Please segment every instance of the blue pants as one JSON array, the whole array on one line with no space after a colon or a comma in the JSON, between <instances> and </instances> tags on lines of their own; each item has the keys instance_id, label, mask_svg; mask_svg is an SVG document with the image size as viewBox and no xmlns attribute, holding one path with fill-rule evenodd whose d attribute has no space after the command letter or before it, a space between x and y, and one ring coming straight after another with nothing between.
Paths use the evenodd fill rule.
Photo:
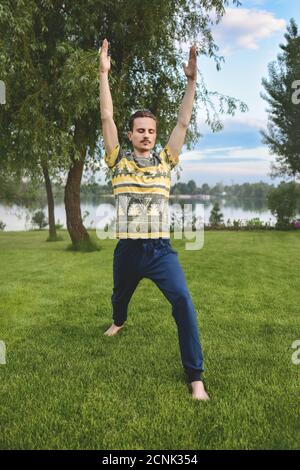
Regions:
<instances>
[{"instance_id":1,"label":"blue pants","mask_svg":"<svg viewBox=\"0 0 300 470\"><path fill-rule=\"evenodd\" d=\"M189 382L201 379L201 372L204 371L202 350L200 342L195 309L187 287L185 277L177 256L177 252L172 249L169 239L157 238L159 239L120 239L114 251L113 266L113 274L114 282L113 293L111 297L113 309L113 320L116 326L120 326L126 321L129 302L139 282L143 278L151 279L157 286L172 305L172 313L177 325L181 358Z\"/></svg>"}]
</instances>

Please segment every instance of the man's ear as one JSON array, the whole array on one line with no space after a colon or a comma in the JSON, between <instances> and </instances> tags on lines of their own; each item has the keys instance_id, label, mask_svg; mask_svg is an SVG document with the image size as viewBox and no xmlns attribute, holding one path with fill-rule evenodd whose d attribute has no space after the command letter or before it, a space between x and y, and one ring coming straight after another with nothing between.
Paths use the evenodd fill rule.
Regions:
<instances>
[{"instance_id":1,"label":"man's ear","mask_svg":"<svg viewBox=\"0 0 300 470\"><path fill-rule=\"evenodd\" d=\"M128 135L127 133L128 137L128 138L131 142L132 131L128 131Z\"/></svg>"}]
</instances>

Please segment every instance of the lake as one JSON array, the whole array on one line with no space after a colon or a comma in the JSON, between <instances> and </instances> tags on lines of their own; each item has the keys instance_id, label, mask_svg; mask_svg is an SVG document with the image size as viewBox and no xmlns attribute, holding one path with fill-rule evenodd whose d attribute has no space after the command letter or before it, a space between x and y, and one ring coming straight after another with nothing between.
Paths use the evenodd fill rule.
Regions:
<instances>
[{"instance_id":1,"label":"lake","mask_svg":"<svg viewBox=\"0 0 300 470\"><path fill-rule=\"evenodd\" d=\"M235 202L224 199L218 199L221 211L224 217L224 223L229 219L240 219L244 221L257 217L264 221L274 225L277 219L271 213L261 200L248 200ZM95 227L96 222L98 228L102 228L115 216L114 201L114 197L104 196L94 200L82 200L81 205L82 214L84 221L85 227ZM0 205L0 220L6 224L5 231L18 231L27 230L32 228L31 221L32 214L41 207L29 208L14 205L10 206L2 203ZM180 199L170 197L170 215L176 211L179 203L182 208L184 204L189 204L192 206L185 206L186 211L190 208L196 216L204 212L204 220L207 225L213 204L211 200L180 198ZM55 219L57 223L61 223L66 229L66 220L64 203L61 201L55 205ZM47 206L42 207L47 217ZM98 222L100 213L101 223Z\"/></svg>"}]
</instances>

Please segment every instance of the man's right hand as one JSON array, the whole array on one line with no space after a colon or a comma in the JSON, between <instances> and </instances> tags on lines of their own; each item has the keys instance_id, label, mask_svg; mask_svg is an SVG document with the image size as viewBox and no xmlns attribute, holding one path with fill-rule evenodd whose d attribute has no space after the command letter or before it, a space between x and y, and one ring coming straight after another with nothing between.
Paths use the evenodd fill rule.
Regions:
<instances>
[{"instance_id":1,"label":"man's right hand","mask_svg":"<svg viewBox=\"0 0 300 470\"><path fill-rule=\"evenodd\" d=\"M99 55L100 59L99 68L100 73L108 73L111 67L110 58L110 56L108 56L108 42L106 38L103 41L102 45L99 50Z\"/></svg>"}]
</instances>

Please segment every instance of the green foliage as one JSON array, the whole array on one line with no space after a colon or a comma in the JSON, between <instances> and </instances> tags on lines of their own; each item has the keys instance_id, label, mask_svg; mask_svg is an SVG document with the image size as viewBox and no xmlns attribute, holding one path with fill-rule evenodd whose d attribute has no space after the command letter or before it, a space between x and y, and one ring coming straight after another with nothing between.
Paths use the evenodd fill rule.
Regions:
<instances>
[{"instance_id":1,"label":"green foliage","mask_svg":"<svg viewBox=\"0 0 300 470\"><path fill-rule=\"evenodd\" d=\"M216 0L208 1L166 0L161 5L137 0L109 2L102 0L89 0L87 6L77 2L23 1L13 3L8 0L2 0L0 14L0 75L7 87L7 104L0 107L0 157L14 170L43 179L42 169L47 168L50 179L74 168L74 163L79 160L87 165L92 172L97 172L103 145L99 111L99 46L105 36L109 39L112 64L110 78L116 123L118 128L121 145L125 148L130 146L127 136L129 116L135 108L149 107L159 119L157 147L164 146L176 121L186 84L186 79L182 65L187 59L187 55L176 44L194 41L200 36L199 53L211 57L219 69L222 58L217 55L218 49L211 33L211 27L221 19L229 2L238 6L239 1ZM245 105L234 98L208 91L201 74L196 93L196 101L186 140L188 148L200 137L196 121L197 102L203 103L207 113L207 122L215 131L222 127L218 123L218 112L233 114L237 108L245 111ZM80 189L80 179L76 178L75 187L78 195ZM67 189L73 176L70 171ZM67 206L71 218L76 217ZM78 222L68 226L78 227ZM105 174L109 179L109 169Z\"/></svg>"},{"instance_id":2,"label":"green foliage","mask_svg":"<svg viewBox=\"0 0 300 470\"><path fill-rule=\"evenodd\" d=\"M219 203L217 201L213 206L213 207L210 214L209 221L210 225L214 227L217 227L223 223L223 215L220 211Z\"/></svg>"},{"instance_id":3,"label":"green foliage","mask_svg":"<svg viewBox=\"0 0 300 470\"><path fill-rule=\"evenodd\" d=\"M234 229L238 229L242 228L242 220L240 219L234 219L232 224Z\"/></svg>"},{"instance_id":4,"label":"green foliage","mask_svg":"<svg viewBox=\"0 0 300 470\"><path fill-rule=\"evenodd\" d=\"M6 226L6 224L2 221L0 219L0 231L4 231L4 230Z\"/></svg>"},{"instance_id":5,"label":"green foliage","mask_svg":"<svg viewBox=\"0 0 300 470\"><path fill-rule=\"evenodd\" d=\"M187 59L186 54L175 46L176 42L194 41L198 37L202 38L198 45L199 53L211 57L219 69L223 58L217 55L218 48L211 33L211 27L221 19L229 3L239 5L238 1L217 0L208 1L167 0L158 5L137 0L110 2L99 0L90 0L87 7L75 3L21 1L13 4L8 0L3 0L1 4L0 27L0 75L7 87L7 104L0 107L0 156L10 160L11 164L41 176L39 165L42 161L48 165L51 175L70 166L84 147L91 169L95 171L103 146L99 112L98 49L103 37L109 37L112 66L110 77L115 116L121 142L125 147L129 145L127 139L128 119L132 111L139 107L148 107L156 114L159 124L157 146L164 145L176 120L186 81L181 64ZM213 128L218 129L218 113L231 113L246 106L238 100L208 91L200 74L196 98L196 102L204 104L207 111L207 121ZM196 104L186 140L188 146L197 141L200 134L196 124ZM216 19L212 20L212 9Z\"/></svg>"},{"instance_id":6,"label":"green foliage","mask_svg":"<svg viewBox=\"0 0 300 470\"><path fill-rule=\"evenodd\" d=\"M277 218L277 222L276 227L280 229L284 229L289 228L291 220L296 214L299 206L300 194L300 190L299 186L294 181L287 183L282 181L279 186L271 191L268 198L268 206L272 213Z\"/></svg>"},{"instance_id":7,"label":"green foliage","mask_svg":"<svg viewBox=\"0 0 300 470\"><path fill-rule=\"evenodd\" d=\"M198 195L222 196L224 192L227 198L239 200L244 199L258 199L265 200L269 192L274 186L262 181L255 183L249 183L225 185L221 182L217 183L213 186L209 186L207 183L203 183L199 188L193 180L190 180L188 183L178 182L171 186L171 194L174 195L182 194L191 195Z\"/></svg>"},{"instance_id":8,"label":"green foliage","mask_svg":"<svg viewBox=\"0 0 300 470\"><path fill-rule=\"evenodd\" d=\"M192 195L196 193L197 189L197 188L196 184L194 180L190 180L189 182L188 180L187 186L189 193L190 194Z\"/></svg>"},{"instance_id":9,"label":"green foliage","mask_svg":"<svg viewBox=\"0 0 300 470\"><path fill-rule=\"evenodd\" d=\"M42 210L37 210L33 215L31 220L32 224L38 226L40 230L47 226L48 224L45 214Z\"/></svg>"},{"instance_id":10,"label":"green foliage","mask_svg":"<svg viewBox=\"0 0 300 470\"><path fill-rule=\"evenodd\" d=\"M269 104L268 111L269 114L267 131L262 131L263 142L268 145L270 150L276 157L276 164L272 163L272 172L273 176L282 176L286 175L296 177L300 177L300 135L299 131L300 119L300 104L294 103L293 96L295 90L292 83L300 79L300 37L297 24L294 19L291 19L285 35L286 44L280 44L281 54L278 54L277 59L269 64L269 79L263 78L262 83L267 93L261 94L262 98Z\"/></svg>"},{"instance_id":11,"label":"green foliage","mask_svg":"<svg viewBox=\"0 0 300 470\"><path fill-rule=\"evenodd\" d=\"M254 230L261 229L265 228L265 224L266 225L263 221L262 222L258 216L247 221L246 224L247 228L251 229L249 230Z\"/></svg>"}]
</instances>

